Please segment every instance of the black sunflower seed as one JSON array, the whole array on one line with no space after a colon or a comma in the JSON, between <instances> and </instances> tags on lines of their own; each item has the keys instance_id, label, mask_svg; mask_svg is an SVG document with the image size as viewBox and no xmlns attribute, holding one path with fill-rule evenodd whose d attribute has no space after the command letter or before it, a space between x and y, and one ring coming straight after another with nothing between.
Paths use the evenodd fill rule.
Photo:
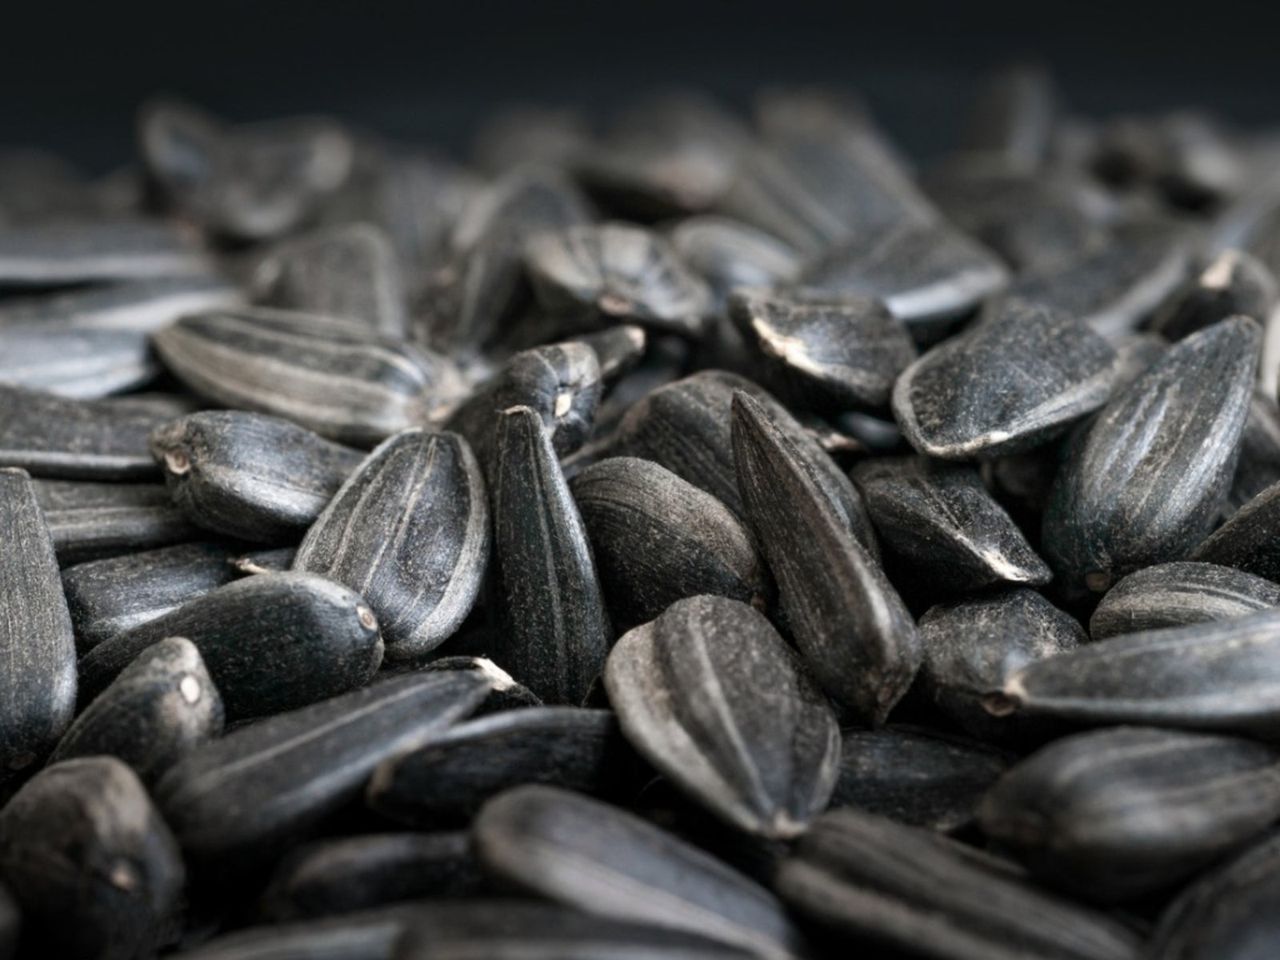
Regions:
<instances>
[{"instance_id":1,"label":"black sunflower seed","mask_svg":"<svg viewBox=\"0 0 1280 960\"><path fill-rule=\"evenodd\" d=\"M574 340L591 348L596 355L603 390L609 389L641 362L647 349L649 337L644 328L637 325L616 325L597 332L578 335Z\"/></svg>"},{"instance_id":2,"label":"black sunflower seed","mask_svg":"<svg viewBox=\"0 0 1280 960\"><path fill-rule=\"evenodd\" d=\"M0 326L0 383L48 392L60 396L82 399L95 399L145 386L160 373L158 361L152 356L146 333L127 330L51 329L27 325Z\"/></svg>"},{"instance_id":3,"label":"black sunflower seed","mask_svg":"<svg viewBox=\"0 0 1280 960\"><path fill-rule=\"evenodd\" d=\"M482 716L507 710L543 706L542 701L538 697L486 657L463 655L437 657L422 665L409 662L388 665L388 671L393 672L397 669L431 671L464 671L477 672L485 676L490 684L490 692L483 704L474 711L474 716Z\"/></svg>"},{"instance_id":4,"label":"black sunflower seed","mask_svg":"<svg viewBox=\"0 0 1280 960\"><path fill-rule=\"evenodd\" d=\"M1043 69L1027 65L1018 65L998 72L988 77L979 89L965 123L961 138L963 150L989 157L1012 169L1032 171L1039 169L1048 158L1058 106L1058 97L1051 79Z\"/></svg>"},{"instance_id":5,"label":"black sunflower seed","mask_svg":"<svg viewBox=\"0 0 1280 960\"><path fill-rule=\"evenodd\" d=\"M212 264L188 234L170 224L137 220L71 222L0 227L0 287L54 287L83 283L208 275Z\"/></svg>"},{"instance_id":6,"label":"black sunflower seed","mask_svg":"<svg viewBox=\"0 0 1280 960\"><path fill-rule=\"evenodd\" d=\"M243 296L236 286L214 275L195 275L188 277L166 277L76 288L67 291L9 300L0 305L0 331L28 327L51 331L125 331L148 333L164 328L184 315L211 310L236 308L243 305Z\"/></svg>"},{"instance_id":7,"label":"black sunflower seed","mask_svg":"<svg viewBox=\"0 0 1280 960\"><path fill-rule=\"evenodd\" d=\"M1175 292L1151 320L1151 329L1171 340L1177 340L1233 315L1244 315L1265 323L1280 294L1275 277L1262 263L1250 255L1238 250L1228 250L1220 253L1207 262L1199 272Z\"/></svg>"},{"instance_id":8,"label":"black sunflower seed","mask_svg":"<svg viewBox=\"0 0 1280 960\"><path fill-rule=\"evenodd\" d=\"M1215 524L1230 485L1248 411L1261 334L1256 322L1237 316L1200 331L1174 345L1158 362L1120 393L1073 442L1056 479L1043 522L1042 548L1067 592L1105 591L1116 579L1145 565L1184 558Z\"/></svg>"},{"instance_id":9,"label":"black sunflower seed","mask_svg":"<svg viewBox=\"0 0 1280 960\"><path fill-rule=\"evenodd\" d=\"M1218 564L1195 562L1174 562L1151 566L1124 577L1103 598L1092 615L1089 626L1091 637L1095 640L1126 634L1215 620L1228 620L1280 605L1280 584Z\"/></svg>"},{"instance_id":10,"label":"black sunflower seed","mask_svg":"<svg viewBox=\"0 0 1280 960\"><path fill-rule=\"evenodd\" d=\"M788 838L802 833L811 818L825 807L835 782L840 736L834 713L797 658L761 613L742 603L721 597L700 596L674 602L658 619L626 633L611 651L604 676L609 697L628 740L661 772L717 815L745 831L773 838Z\"/></svg>"},{"instance_id":11,"label":"black sunflower seed","mask_svg":"<svg viewBox=\"0 0 1280 960\"><path fill-rule=\"evenodd\" d=\"M97 645L79 662L82 704L99 694L136 656L161 638L184 635L197 646L222 697L229 720L261 716L297 707L362 685L372 677L382 659L383 646L374 614L359 596L344 586L309 573L266 573L234 582L188 601L167 614L124 631Z\"/></svg>"},{"instance_id":12,"label":"black sunflower seed","mask_svg":"<svg viewBox=\"0 0 1280 960\"><path fill-rule=\"evenodd\" d=\"M1191 559L1231 567L1275 581L1280 581L1280 546L1276 537L1277 526L1280 522L1280 481L1265 488L1245 504L1191 552Z\"/></svg>"},{"instance_id":13,"label":"black sunflower seed","mask_svg":"<svg viewBox=\"0 0 1280 960\"><path fill-rule=\"evenodd\" d=\"M739 287L769 288L797 280L803 265L801 257L788 244L757 228L728 217L703 214L683 220L671 231L670 238L677 255L710 286L716 303L721 306L732 290Z\"/></svg>"},{"instance_id":14,"label":"black sunflower seed","mask_svg":"<svg viewBox=\"0 0 1280 960\"><path fill-rule=\"evenodd\" d=\"M1280 817L1280 751L1260 743L1222 736L1132 727L1089 732L1054 742L1012 768L984 798L978 814L985 834L1014 851L1036 875L1094 901L1117 902L1170 887L1252 838Z\"/></svg>"},{"instance_id":15,"label":"black sunflower seed","mask_svg":"<svg viewBox=\"0 0 1280 960\"><path fill-rule=\"evenodd\" d=\"M46 480L38 480L33 483L37 500L45 516L59 561L63 566L198 539L202 534L171 501L168 491L159 484L131 484Z\"/></svg>"},{"instance_id":16,"label":"black sunflower seed","mask_svg":"<svg viewBox=\"0 0 1280 960\"><path fill-rule=\"evenodd\" d=\"M1275 399L1259 390L1255 391L1242 437L1240 451L1235 473L1223 512L1227 518L1268 487L1280 481L1280 410ZM1263 366L1267 364L1265 340Z\"/></svg>"},{"instance_id":17,"label":"black sunflower seed","mask_svg":"<svg viewBox=\"0 0 1280 960\"><path fill-rule=\"evenodd\" d=\"M0 590L4 598L5 615L0 620L0 654L6 666L0 673L0 782L42 758L55 745L74 715L77 683L73 630L58 575L53 545L29 478L19 470L0 470L0 541L5 545L0 554Z\"/></svg>"},{"instance_id":18,"label":"black sunflower seed","mask_svg":"<svg viewBox=\"0 0 1280 960\"><path fill-rule=\"evenodd\" d=\"M42 956L85 958L153 956L176 932L185 871L174 839L137 777L127 766L112 757L88 757L55 764L33 777L0 812L0 867L22 907L24 938Z\"/></svg>"}]
</instances>

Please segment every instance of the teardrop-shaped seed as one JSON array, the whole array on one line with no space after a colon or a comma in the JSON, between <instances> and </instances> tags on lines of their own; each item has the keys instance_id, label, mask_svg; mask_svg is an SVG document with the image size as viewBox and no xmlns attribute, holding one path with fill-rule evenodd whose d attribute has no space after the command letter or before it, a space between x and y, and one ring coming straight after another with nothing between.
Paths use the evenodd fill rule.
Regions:
<instances>
[{"instance_id":1,"label":"teardrop-shaped seed","mask_svg":"<svg viewBox=\"0 0 1280 960\"><path fill-rule=\"evenodd\" d=\"M1043 550L1068 593L1104 592L1114 581L1140 567L1185 557L1215 524L1230 485L1248 411L1262 330L1249 318L1235 317L1200 331L1174 345L1165 356L1119 394L1073 442L1056 479L1043 524Z\"/></svg>"},{"instance_id":2,"label":"teardrop-shaped seed","mask_svg":"<svg viewBox=\"0 0 1280 960\"><path fill-rule=\"evenodd\" d=\"M626 324L609 327L600 331L578 335L572 340L590 347L596 355L603 389L608 389L639 364L645 354L649 338L644 328L637 325Z\"/></svg>"},{"instance_id":3,"label":"teardrop-shaped seed","mask_svg":"<svg viewBox=\"0 0 1280 960\"><path fill-rule=\"evenodd\" d=\"M474 709L488 693L489 682L477 673L451 672L389 678L359 690L246 725L195 751L168 772L157 787L156 798L185 852L198 862L223 864L235 868L246 862L266 859L312 829L322 818L355 798L380 761L420 746Z\"/></svg>"},{"instance_id":4,"label":"teardrop-shaped seed","mask_svg":"<svg viewBox=\"0 0 1280 960\"><path fill-rule=\"evenodd\" d=\"M884 548L910 576L925 580L933 590L966 591L1002 583L1042 585L1051 581L1051 571L1035 552L1006 512L987 492L975 467L915 457L903 460L879 458L861 464L850 474L860 491Z\"/></svg>"},{"instance_id":5,"label":"teardrop-shaped seed","mask_svg":"<svg viewBox=\"0 0 1280 960\"><path fill-rule=\"evenodd\" d=\"M762 230L731 218L715 215L703 215L680 220L669 236L677 255L709 284L718 305L722 304L732 290L741 287L769 288L796 280L804 264L798 252L781 240Z\"/></svg>"},{"instance_id":6,"label":"teardrop-shaped seed","mask_svg":"<svg viewBox=\"0 0 1280 960\"><path fill-rule=\"evenodd\" d=\"M39 760L54 746L74 716L77 682L73 629L58 574L53 545L29 478L19 470L0 470L0 590L5 613L0 619L0 657L6 666L0 672L0 783Z\"/></svg>"},{"instance_id":7,"label":"teardrop-shaped seed","mask_svg":"<svg viewBox=\"0 0 1280 960\"><path fill-rule=\"evenodd\" d=\"M541 416L523 405L501 412L496 442L498 476L493 488L494 541L508 626L503 651L494 653L498 663L545 701L552 704L580 703L593 679L603 667L613 635L583 523L562 474Z\"/></svg>"},{"instance_id":8,"label":"teardrop-shaped seed","mask_svg":"<svg viewBox=\"0 0 1280 960\"><path fill-rule=\"evenodd\" d=\"M145 784L153 784L167 770L201 744L221 734L224 716L220 694L214 686L197 648L186 638L172 637L161 641L141 653L77 718L60 741L49 762L90 755L112 755L129 765Z\"/></svg>"},{"instance_id":9,"label":"teardrop-shaped seed","mask_svg":"<svg viewBox=\"0 0 1280 960\"><path fill-rule=\"evenodd\" d=\"M904 326L878 300L857 296L826 299L750 290L737 292L730 300L729 312L746 338L751 342L774 377L809 408L834 412L863 407L879 408L887 405L895 378L917 357L916 348Z\"/></svg>"},{"instance_id":10,"label":"teardrop-shaped seed","mask_svg":"<svg viewBox=\"0 0 1280 960\"><path fill-rule=\"evenodd\" d=\"M159 484L136 484L38 480L33 483L37 500L43 510L60 564L67 565L198 539L202 534L172 503L167 490Z\"/></svg>"},{"instance_id":11,"label":"teardrop-shaped seed","mask_svg":"<svg viewBox=\"0 0 1280 960\"><path fill-rule=\"evenodd\" d=\"M34 476L106 480L139 480L156 478L157 469L146 444L150 431L166 419L167 415L109 401L82 401L0 384L0 465L24 468Z\"/></svg>"},{"instance_id":12,"label":"teardrop-shaped seed","mask_svg":"<svg viewBox=\"0 0 1280 960\"><path fill-rule=\"evenodd\" d=\"M89 703L141 652L165 636L187 636L198 648L225 704L228 721L260 716L291 709L365 684L373 675L382 659L383 646L374 614L359 596L340 584L306 573L269 573L233 582L183 604L172 612L118 634L94 647L80 662L81 702Z\"/></svg>"},{"instance_id":13,"label":"teardrop-shaped seed","mask_svg":"<svg viewBox=\"0 0 1280 960\"><path fill-rule=\"evenodd\" d=\"M159 363L152 355L146 333L125 330L48 329L31 325L13 326L0 326L0 383L43 391L68 398L95 399L145 386L160 373Z\"/></svg>"},{"instance_id":14,"label":"teardrop-shaped seed","mask_svg":"<svg viewBox=\"0 0 1280 960\"><path fill-rule=\"evenodd\" d=\"M735 515L715 498L651 461L620 456L597 462L574 477L570 485L588 534L609 609L615 621L627 625L648 622L680 598L702 594L712 594L763 605L769 590L766 571L749 534Z\"/></svg>"},{"instance_id":15,"label":"teardrop-shaped seed","mask_svg":"<svg viewBox=\"0 0 1280 960\"><path fill-rule=\"evenodd\" d=\"M1217 564L1194 562L1175 562L1151 566L1126 576L1104 596L1092 615L1089 626L1091 639L1098 640L1119 635L1239 617L1280 605L1280 586L1268 580Z\"/></svg>"},{"instance_id":16,"label":"teardrop-shaped seed","mask_svg":"<svg viewBox=\"0 0 1280 960\"><path fill-rule=\"evenodd\" d=\"M1177 289L1152 320L1151 329L1171 340L1177 340L1233 315L1246 315L1262 323L1269 315L1280 294L1275 277L1258 259L1243 251L1231 249L1221 252L1203 265L1203 269Z\"/></svg>"},{"instance_id":17,"label":"teardrop-shaped seed","mask_svg":"<svg viewBox=\"0 0 1280 960\"><path fill-rule=\"evenodd\" d=\"M917 682L920 690L941 713L972 735L990 742L1021 741L1036 734L1043 725L1021 715L993 717L983 708L983 698L1030 663L1075 649L1088 639L1080 623L1035 592L1025 588L1014 588L929 609L918 622L924 656Z\"/></svg>"},{"instance_id":18,"label":"teardrop-shaped seed","mask_svg":"<svg viewBox=\"0 0 1280 960\"><path fill-rule=\"evenodd\" d=\"M1112 637L1029 664L1006 681L1003 689L986 698L986 709L1000 717L1014 710L1092 725L1130 723L1271 735L1280 729L1280 611L1273 608L1247 616Z\"/></svg>"},{"instance_id":19,"label":"teardrop-shaped seed","mask_svg":"<svg viewBox=\"0 0 1280 960\"><path fill-rule=\"evenodd\" d=\"M369 447L403 428L418 425L443 411L463 390L461 378L451 361L393 338L382 336L359 324L292 312L257 308L192 315L153 335L153 343L169 370L198 394L220 404L282 416L338 442Z\"/></svg>"},{"instance_id":20,"label":"teardrop-shaped seed","mask_svg":"<svg viewBox=\"0 0 1280 960\"><path fill-rule=\"evenodd\" d=\"M1280 581L1280 546L1277 542L1277 531L1280 527L1280 481L1266 488L1243 506L1192 551L1191 559L1230 567L1274 581Z\"/></svg>"},{"instance_id":21,"label":"teardrop-shaped seed","mask_svg":"<svg viewBox=\"0 0 1280 960\"><path fill-rule=\"evenodd\" d=\"M907 439L921 453L945 459L1001 456L1045 442L1074 422L1104 405L1110 393L1116 354L1104 340L1071 315L1011 299L976 327L933 348L903 372L894 386L892 410Z\"/></svg>"},{"instance_id":22,"label":"teardrop-shaped seed","mask_svg":"<svg viewBox=\"0 0 1280 960\"><path fill-rule=\"evenodd\" d=\"M269 251L255 266L251 283L256 299L263 304L355 321L390 337L405 337L408 325L404 290L395 253L387 236L379 229L365 222L321 229L283 243Z\"/></svg>"},{"instance_id":23,"label":"teardrop-shaped seed","mask_svg":"<svg viewBox=\"0 0 1280 960\"><path fill-rule=\"evenodd\" d=\"M1124 727L1080 734L1054 742L1013 767L984 798L979 813L982 829L990 838L1012 849L1036 875L1092 900L1116 902L1168 888L1257 835L1280 816L1280 753L1271 746L1226 736Z\"/></svg>"},{"instance_id":24,"label":"teardrop-shaped seed","mask_svg":"<svg viewBox=\"0 0 1280 960\"><path fill-rule=\"evenodd\" d=\"M164 328L184 315L211 310L236 308L243 305L243 296L237 287L225 280L211 274L186 277L164 277L80 288L54 293L9 300L0 305L0 330L16 327L29 327L46 330L125 331L148 333Z\"/></svg>"},{"instance_id":25,"label":"teardrop-shaped seed","mask_svg":"<svg viewBox=\"0 0 1280 960\"><path fill-rule=\"evenodd\" d=\"M425 908L422 903L398 903L393 905L341 915L307 919L292 923L274 923L250 927L222 934L203 944L172 955L183 960L391 960L397 942ZM445 909L458 910L458 904L450 902Z\"/></svg>"},{"instance_id":26,"label":"teardrop-shaped seed","mask_svg":"<svg viewBox=\"0 0 1280 960\"><path fill-rule=\"evenodd\" d=\"M360 451L337 444L287 420L262 414L237 411L201 411L159 426L151 435L151 451L163 468L171 499L193 523L215 532L254 542L292 542L313 523L363 457Z\"/></svg>"},{"instance_id":27,"label":"teardrop-shaped seed","mask_svg":"<svg viewBox=\"0 0 1280 960\"><path fill-rule=\"evenodd\" d=\"M920 728L891 726L875 730L843 730L839 771L830 802L831 808L852 807L907 824L949 833L972 823L981 797L1009 765L1004 754L984 744Z\"/></svg>"},{"instance_id":28,"label":"teardrop-shaped seed","mask_svg":"<svg viewBox=\"0 0 1280 960\"><path fill-rule=\"evenodd\" d=\"M48 223L0 228L0 287L55 287L94 282L208 275L211 266L207 256L192 242L193 236L165 222L136 220L93 220L70 223Z\"/></svg>"},{"instance_id":29,"label":"teardrop-shaped seed","mask_svg":"<svg viewBox=\"0 0 1280 960\"><path fill-rule=\"evenodd\" d=\"M812 817L825 808L835 781L840 735L835 716L797 657L760 613L743 603L721 597L701 596L678 601L654 621L624 634L611 652L605 672L606 689L628 740L660 771L718 816L750 833L781 839L801 834Z\"/></svg>"},{"instance_id":30,"label":"teardrop-shaped seed","mask_svg":"<svg viewBox=\"0 0 1280 960\"><path fill-rule=\"evenodd\" d=\"M273 921L329 917L405 901L435 898L471 896L482 891L483 879L470 851L468 833L461 832L372 834L317 841L298 848L278 866L262 899L262 913Z\"/></svg>"},{"instance_id":31,"label":"teardrop-shaped seed","mask_svg":"<svg viewBox=\"0 0 1280 960\"><path fill-rule=\"evenodd\" d=\"M1056 960L1139 960L1141 942L1136 935L1106 915L1052 895L1028 883L1020 872L981 852L926 831L847 809L828 813L800 840L795 855L783 865L778 883L781 895L795 910L829 932L848 950L871 944L937 960L1020 960L1031 957Z\"/></svg>"},{"instance_id":32,"label":"teardrop-shaped seed","mask_svg":"<svg viewBox=\"0 0 1280 960\"><path fill-rule=\"evenodd\" d=\"M797 644L823 691L862 723L882 724L891 708L907 690L920 662L921 649L912 618L876 562L850 533L789 440L758 401L739 390L733 397L733 445L738 477L748 523L778 585L781 600Z\"/></svg>"},{"instance_id":33,"label":"teardrop-shaped seed","mask_svg":"<svg viewBox=\"0 0 1280 960\"><path fill-rule=\"evenodd\" d=\"M800 937L773 895L730 867L628 812L571 792L543 786L525 786L506 792L488 803L472 825L473 845L487 874L511 887L591 913L692 932L744 947L759 957L792 958L803 951Z\"/></svg>"},{"instance_id":34,"label":"teardrop-shaped seed","mask_svg":"<svg viewBox=\"0 0 1280 960\"><path fill-rule=\"evenodd\" d=\"M567 707L535 707L505 711L456 725L421 748L384 762L370 780L365 800L374 811L393 820L421 828L438 823L469 820L487 800L509 788L534 782L602 796L617 795L627 783L632 757L610 711Z\"/></svg>"},{"instance_id":35,"label":"teardrop-shaped seed","mask_svg":"<svg viewBox=\"0 0 1280 960\"><path fill-rule=\"evenodd\" d=\"M455 633L473 606L487 569L490 549L489 503L479 467L465 440L456 435L413 429L399 433L376 448L332 498L300 544L292 569L322 575L360 592L378 617L389 659L420 657Z\"/></svg>"},{"instance_id":36,"label":"teardrop-shaped seed","mask_svg":"<svg viewBox=\"0 0 1280 960\"><path fill-rule=\"evenodd\" d=\"M112 757L88 757L55 764L33 777L0 812L0 868L22 906L24 939L39 956L76 959L149 957L175 937L185 873L176 842L133 771Z\"/></svg>"}]
</instances>

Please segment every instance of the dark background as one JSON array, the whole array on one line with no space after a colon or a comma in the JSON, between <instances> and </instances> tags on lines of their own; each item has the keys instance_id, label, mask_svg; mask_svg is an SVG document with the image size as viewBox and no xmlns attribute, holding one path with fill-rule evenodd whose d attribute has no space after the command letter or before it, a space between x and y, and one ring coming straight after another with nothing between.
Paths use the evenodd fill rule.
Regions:
<instances>
[{"instance_id":1,"label":"dark background","mask_svg":"<svg viewBox=\"0 0 1280 960\"><path fill-rule=\"evenodd\" d=\"M885 126L915 154L927 157L947 147L981 72L1014 58L1036 58L1053 69L1072 108L1095 115L1197 104L1247 126L1280 121L1280 4L1206 1L1194 5L1079 2L904 2L847 3L657 0L612 3L463 0L448 3L328 2L188 2L34 6L19 0L6 4L0 30L0 142L46 144L98 173L130 158L133 116L138 101L158 90L187 97L234 119L256 119L290 112L326 110L390 135L464 150L480 114L511 99L580 105L599 117L613 104L657 84L695 84L743 106L754 88L766 82L842 81L860 88Z\"/></svg>"}]
</instances>

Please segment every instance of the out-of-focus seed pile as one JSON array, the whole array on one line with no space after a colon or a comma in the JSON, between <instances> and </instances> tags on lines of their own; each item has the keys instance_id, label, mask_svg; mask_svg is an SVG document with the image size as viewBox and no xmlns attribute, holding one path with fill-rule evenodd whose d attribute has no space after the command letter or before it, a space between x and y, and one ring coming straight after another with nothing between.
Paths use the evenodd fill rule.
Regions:
<instances>
[{"instance_id":1,"label":"out-of-focus seed pile","mask_svg":"<svg viewBox=\"0 0 1280 960\"><path fill-rule=\"evenodd\" d=\"M232 126L175 101L140 111L137 167L91 183L43 152L0 152L0 959L131 960L176 952L200 960L399 960L911 956L955 960L1272 960L1280 947L1280 568L1280 140L1187 112L1093 122L1068 114L1042 74L1019 68L990 78L952 154L917 170L888 141L854 95L825 89L771 89L742 117L694 94L651 97L595 130L570 111L519 109L484 124L466 164L392 143L318 116Z\"/></svg>"}]
</instances>

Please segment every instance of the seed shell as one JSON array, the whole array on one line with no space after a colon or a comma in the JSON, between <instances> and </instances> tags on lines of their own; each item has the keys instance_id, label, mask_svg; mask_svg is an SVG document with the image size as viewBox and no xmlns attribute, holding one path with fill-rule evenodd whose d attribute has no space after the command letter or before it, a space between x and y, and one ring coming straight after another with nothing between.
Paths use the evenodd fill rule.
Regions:
<instances>
[{"instance_id":1,"label":"seed shell","mask_svg":"<svg viewBox=\"0 0 1280 960\"><path fill-rule=\"evenodd\" d=\"M1280 585L1229 567L1197 562L1175 562L1155 565L1135 572L1124 578L1104 596L1092 615L1089 627L1091 637L1095 640L1126 634L1215 620L1229 620L1280 605Z\"/></svg>"},{"instance_id":2,"label":"seed shell","mask_svg":"<svg viewBox=\"0 0 1280 960\"><path fill-rule=\"evenodd\" d=\"M59 561L64 566L197 539L202 533L171 502L167 491L162 485L46 480L38 480L33 483L36 497L44 513Z\"/></svg>"},{"instance_id":3,"label":"seed shell","mask_svg":"<svg viewBox=\"0 0 1280 960\"><path fill-rule=\"evenodd\" d=\"M237 308L243 305L243 295L234 284L211 274L185 277L167 277L91 286L9 300L0 305L0 331L16 328L29 328L47 331L111 331L150 333L168 326L182 316L212 310Z\"/></svg>"},{"instance_id":4,"label":"seed shell","mask_svg":"<svg viewBox=\"0 0 1280 960\"><path fill-rule=\"evenodd\" d=\"M55 287L86 283L208 275L211 266L204 253L191 243L189 236L169 223L136 220L67 222L0 227L0 287Z\"/></svg>"},{"instance_id":5,"label":"seed shell","mask_svg":"<svg viewBox=\"0 0 1280 960\"><path fill-rule=\"evenodd\" d=\"M0 326L0 383L77 399L97 399L144 386L158 376L161 368L152 355L146 334L127 330L51 329L26 325L22 326Z\"/></svg>"},{"instance_id":6,"label":"seed shell","mask_svg":"<svg viewBox=\"0 0 1280 960\"><path fill-rule=\"evenodd\" d=\"M760 229L728 217L709 214L684 219L671 231L670 240L678 256L710 286L717 306L721 306L732 290L739 287L768 288L796 280L804 264L800 255L785 242Z\"/></svg>"},{"instance_id":7,"label":"seed shell","mask_svg":"<svg viewBox=\"0 0 1280 960\"><path fill-rule=\"evenodd\" d=\"M1265 322L1280 295L1276 280L1266 266L1248 253L1234 249L1221 252L1203 265L1203 269L1174 292L1153 319L1150 328L1170 340L1177 340L1233 315L1249 316L1261 323Z\"/></svg>"},{"instance_id":8,"label":"seed shell","mask_svg":"<svg viewBox=\"0 0 1280 960\"><path fill-rule=\"evenodd\" d=\"M1277 545L1275 533L1280 520L1280 481L1267 487L1250 500L1191 552L1191 559L1230 567L1274 581L1280 581L1280 549Z\"/></svg>"}]
</instances>

